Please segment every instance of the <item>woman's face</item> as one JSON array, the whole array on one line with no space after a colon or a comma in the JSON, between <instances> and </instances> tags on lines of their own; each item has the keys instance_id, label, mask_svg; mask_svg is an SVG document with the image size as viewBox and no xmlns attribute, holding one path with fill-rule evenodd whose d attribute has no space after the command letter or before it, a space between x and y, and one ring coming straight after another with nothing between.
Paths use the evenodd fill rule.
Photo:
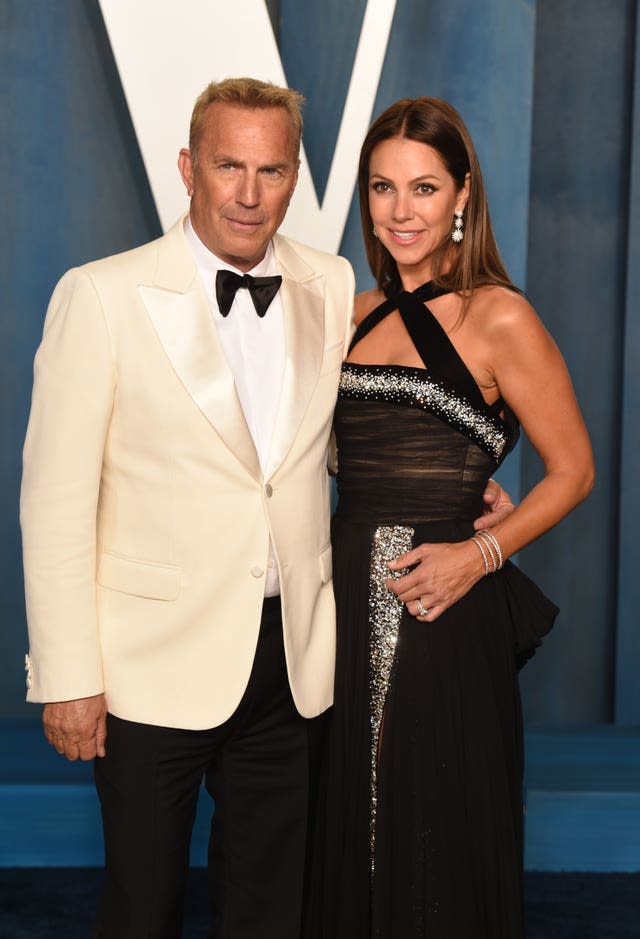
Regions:
<instances>
[{"instance_id":1,"label":"woman's face","mask_svg":"<svg viewBox=\"0 0 640 939\"><path fill-rule=\"evenodd\" d=\"M407 138L393 137L378 144L372 152L369 165L369 208L376 234L395 260L405 288L413 289L433 277L432 254L450 234L453 228L455 211L464 209L468 198L469 176L460 190L436 150L428 145Z\"/></svg>"}]
</instances>

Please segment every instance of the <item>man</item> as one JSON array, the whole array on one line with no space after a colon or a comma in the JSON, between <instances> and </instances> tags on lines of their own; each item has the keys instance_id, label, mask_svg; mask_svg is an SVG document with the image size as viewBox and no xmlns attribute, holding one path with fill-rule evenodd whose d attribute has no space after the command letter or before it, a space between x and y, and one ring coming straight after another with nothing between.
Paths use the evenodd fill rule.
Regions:
<instances>
[{"instance_id":1,"label":"man","mask_svg":"<svg viewBox=\"0 0 640 939\"><path fill-rule=\"evenodd\" d=\"M93 759L105 831L106 880L96 935L113 939L179 936L191 829L202 775L216 803L209 855L215 934L231 938L299 937L313 720L331 704L334 645L327 454L341 360L349 339L354 283L349 263L282 238L277 233L296 185L301 125L299 94L250 79L231 79L207 86L193 109L189 148L181 151L178 164L191 201L189 215L155 243L69 271L54 290L36 363L32 409L25 447L21 513L30 640L27 662L28 700L44 702L45 736L68 759Z\"/></svg>"}]
</instances>

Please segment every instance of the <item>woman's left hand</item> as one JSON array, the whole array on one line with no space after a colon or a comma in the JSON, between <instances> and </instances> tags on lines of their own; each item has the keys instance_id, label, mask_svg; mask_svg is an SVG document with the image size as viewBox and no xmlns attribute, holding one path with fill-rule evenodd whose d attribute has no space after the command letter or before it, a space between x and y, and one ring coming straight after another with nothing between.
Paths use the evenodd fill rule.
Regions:
<instances>
[{"instance_id":1,"label":"woman's left hand","mask_svg":"<svg viewBox=\"0 0 640 939\"><path fill-rule=\"evenodd\" d=\"M400 578L387 580L387 586L407 607L408 611L420 621L431 622L468 592L484 575L484 565L479 549L470 539L459 543L422 544L388 563L391 571L412 567L411 571Z\"/></svg>"}]
</instances>

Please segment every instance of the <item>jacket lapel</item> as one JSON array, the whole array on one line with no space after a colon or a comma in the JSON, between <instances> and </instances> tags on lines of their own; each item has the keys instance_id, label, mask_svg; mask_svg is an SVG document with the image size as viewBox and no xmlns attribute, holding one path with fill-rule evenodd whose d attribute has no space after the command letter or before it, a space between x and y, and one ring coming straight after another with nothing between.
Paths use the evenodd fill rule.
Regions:
<instances>
[{"instance_id":1,"label":"jacket lapel","mask_svg":"<svg viewBox=\"0 0 640 939\"><path fill-rule=\"evenodd\" d=\"M276 235L273 240L277 265L283 279L281 294L284 318L286 353L286 362L279 408L270 452L268 476L273 475L286 457L297 435L305 412L317 383L322 361L324 341L324 277L311 269L300 257L291 242L281 236Z\"/></svg>"},{"instance_id":2,"label":"jacket lapel","mask_svg":"<svg viewBox=\"0 0 640 939\"><path fill-rule=\"evenodd\" d=\"M181 219L159 242L158 264L152 283L139 285L139 293L165 352L185 389L230 450L256 479L262 479L258 456L235 388L233 377L217 335L205 295L198 277L196 267L184 238L183 223Z\"/></svg>"}]
</instances>

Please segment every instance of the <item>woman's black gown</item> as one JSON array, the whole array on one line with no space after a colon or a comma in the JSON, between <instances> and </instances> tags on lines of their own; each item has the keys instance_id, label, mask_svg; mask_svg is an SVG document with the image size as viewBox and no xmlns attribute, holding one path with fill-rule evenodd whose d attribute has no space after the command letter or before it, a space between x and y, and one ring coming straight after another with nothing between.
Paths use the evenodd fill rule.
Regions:
<instances>
[{"instance_id":1,"label":"woman's black gown","mask_svg":"<svg viewBox=\"0 0 640 939\"><path fill-rule=\"evenodd\" d=\"M487 577L433 623L417 622L385 587L386 561L423 542L457 542L473 535L472 521L481 514L486 481L518 439L517 422L503 401L489 407L439 323L423 303L445 292L429 284L385 303L362 321L351 348L388 313L397 308L426 368L344 363L335 420L338 449L338 507L333 520L334 578L338 628L335 700L315 846L305 936L319 939L516 939L523 936L522 879L523 806L522 801L523 737L517 671L551 626L557 610L513 564Z\"/></svg>"}]
</instances>

